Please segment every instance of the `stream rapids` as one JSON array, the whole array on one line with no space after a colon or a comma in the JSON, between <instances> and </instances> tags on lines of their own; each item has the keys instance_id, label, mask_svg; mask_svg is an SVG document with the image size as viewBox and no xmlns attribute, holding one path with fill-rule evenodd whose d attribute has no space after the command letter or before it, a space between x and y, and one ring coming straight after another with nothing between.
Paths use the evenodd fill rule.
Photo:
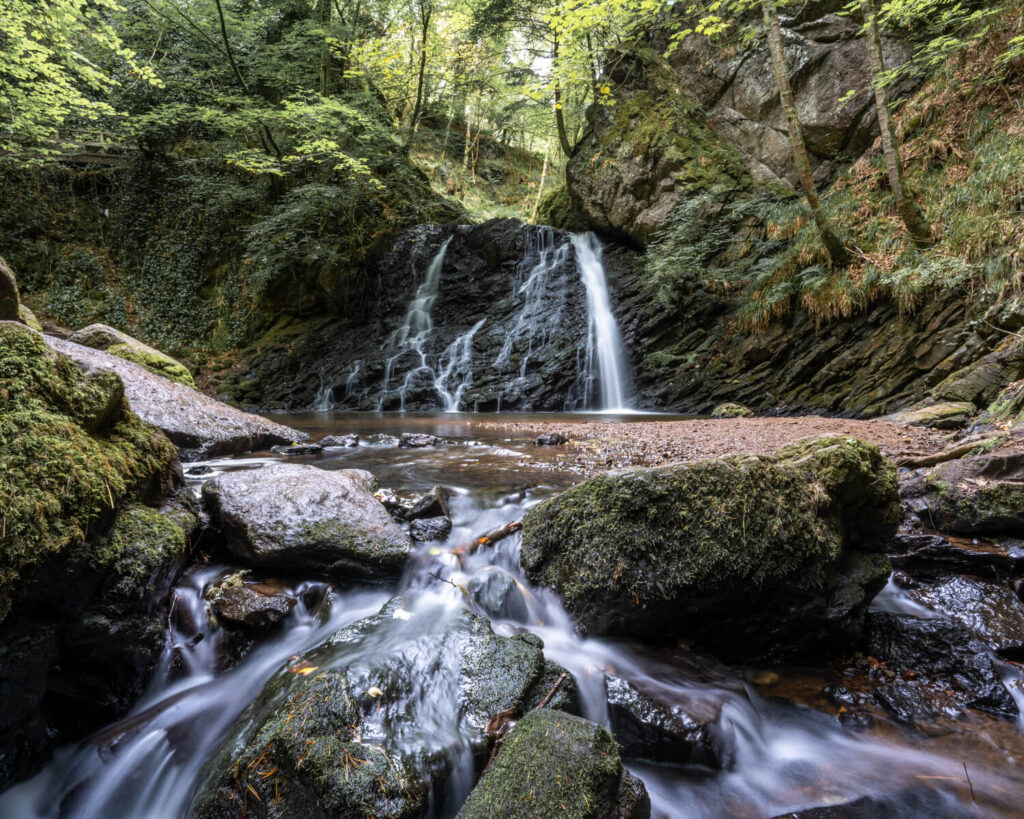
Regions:
<instances>
[{"instance_id":1,"label":"stream rapids","mask_svg":"<svg viewBox=\"0 0 1024 819\"><path fill-rule=\"evenodd\" d=\"M174 591L162 657L143 697L127 716L76 745L63 748L40 774L0 795L1 817L187 817L204 765L273 673L341 628L374 613L397 594L408 617L379 637L385 644L347 649L354 652L387 650L387 643L437 633L465 606L488 618L499 635L529 630L543 639L545 656L569 670L577 681L583 717L608 727L606 677L625 679L666 708L687 713L714 710L716 741L722 751L721 768L627 759L628 768L645 782L655 817L771 817L878 795L900 816L1020 816L1022 725L973 713L958 731L925 738L890 724L849 731L818 695L827 680L825 667L744 668L727 666L678 646L653 649L625 641L581 638L554 591L532 587L519 568L517 535L458 561L450 548L522 517L530 507L581 478L556 467L551 454L505 424L518 416L320 412L291 415L281 420L314 435L358 433L360 447L289 459L328 469L361 468L371 471L385 488L422 492L439 483L450 489L453 530L444 543L421 544L398 584L342 586L317 577L280 578L298 604L235 665L222 671L230 635L208 613L204 590L238 569L218 554L187 569ZM479 775L452 715L439 669L412 672L424 700L421 730L453 760L444 797L432 800L432 816L454 816ZM280 457L259 453L189 465L191 487L224 470L259 469ZM517 592L500 606L462 590L482 587L493 574L510 578ZM395 436L403 432L431 433L454 445L421 449L399 449ZM891 583L874 604L899 610L901 592ZM634 415L629 418L657 423L658 418Z\"/></svg>"}]
</instances>

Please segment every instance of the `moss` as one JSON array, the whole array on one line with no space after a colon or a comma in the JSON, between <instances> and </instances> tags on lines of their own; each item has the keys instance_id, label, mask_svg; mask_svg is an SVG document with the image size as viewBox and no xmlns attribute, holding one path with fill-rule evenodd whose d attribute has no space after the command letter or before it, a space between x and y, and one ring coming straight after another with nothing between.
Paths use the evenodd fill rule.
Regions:
<instances>
[{"instance_id":1,"label":"moss","mask_svg":"<svg viewBox=\"0 0 1024 819\"><path fill-rule=\"evenodd\" d=\"M793 444L768 457L738 457L595 477L534 508L524 519L522 561L530 579L557 587L583 627L594 632L667 635L700 614L701 602L734 598L740 588L750 597L760 593L804 595L825 587L845 545L883 550L888 545L899 519L897 471L875 446L854 439L826 438Z\"/></svg>"},{"instance_id":2,"label":"moss","mask_svg":"<svg viewBox=\"0 0 1024 819\"><path fill-rule=\"evenodd\" d=\"M42 332L43 330L42 326L33 312L24 304L20 304L18 309L19 319L25 325L38 332Z\"/></svg>"},{"instance_id":3,"label":"moss","mask_svg":"<svg viewBox=\"0 0 1024 819\"><path fill-rule=\"evenodd\" d=\"M150 371L174 381L195 388L192 375L186 367L168 356L155 350L149 349L141 345L121 344L116 344L106 349L108 353L138 364Z\"/></svg>"},{"instance_id":4,"label":"moss","mask_svg":"<svg viewBox=\"0 0 1024 819\"><path fill-rule=\"evenodd\" d=\"M119 506L155 485L169 485L177 457L173 446L160 432L143 424L126 406L120 381L109 373L86 379L70 360L49 350L42 337L19 324L0 324L0 563L0 619L9 611L22 572L71 546L77 546L109 524Z\"/></svg>"},{"instance_id":5,"label":"moss","mask_svg":"<svg viewBox=\"0 0 1024 819\"><path fill-rule=\"evenodd\" d=\"M753 416L754 414L750 409L742 405L734 403L725 403L717 406L712 410L711 414L712 418L721 419L727 419Z\"/></svg>"},{"instance_id":6,"label":"moss","mask_svg":"<svg viewBox=\"0 0 1024 819\"><path fill-rule=\"evenodd\" d=\"M573 819L613 815L622 771L618 748L611 734L603 728L580 718L545 709L531 711L503 741L501 749L458 815L462 819L524 819L528 817L555 816Z\"/></svg>"},{"instance_id":7,"label":"moss","mask_svg":"<svg viewBox=\"0 0 1024 819\"><path fill-rule=\"evenodd\" d=\"M87 547L86 557L95 567L112 569L118 580L118 585L125 590L138 590L144 595L148 583L164 566L187 554L190 548L189 535L194 527L194 518L180 510L158 510L136 503L122 507L110 532Z\"/></svg>"}]
</instances>

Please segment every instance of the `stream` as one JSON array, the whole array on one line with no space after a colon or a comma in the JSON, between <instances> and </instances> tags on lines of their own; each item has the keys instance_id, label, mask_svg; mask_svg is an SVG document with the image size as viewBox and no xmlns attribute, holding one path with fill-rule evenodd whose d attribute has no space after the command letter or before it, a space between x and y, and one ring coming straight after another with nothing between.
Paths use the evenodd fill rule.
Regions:
<instances>
[{"instance_id":1,"label":"stream","mask_svg":"<svg viewBox=\"0 0 1024 819\"><path fill-rule=\"evenodd\" d=\"M712 714L720 766L627 760L628 767L645 782L656 817L770 817L870 796L884 798L887 811L855 815L918 816L1020 816L1024 738L1020 725L973 712L945 734L924 737L883 721L857 730L844 727L820 691L831 680L826 667L739 668L690 652L683 644L655 649L624 641L580 638L555 592L532 587L519 568L517 535L458 561L447 547L469 542L482 533L523 517L532 506L581 478L556 466L554 448L532 446L530 434L510 426L522 419L558 420L559 416L310 412L278 418L317 437L327 434L359 434L360 446L289 459L327 469L369 469L385 488L418 493L440 483L450 490L453 528L445 543L421 544L398 584L345 587L312 576L281 579L299 604L235 666L222 670L230 635L207 614L203 591L238 568L227 564L198 562L186 571L175 590L164 653L144 696L127 716L75 746L62 748L40 774L0 795L1 817L179 817L188 813L203 766L265 682L277 670L342 627L376 612L397 593L407 618L373 637L379 644L348 648L354 652L387 651L389 642L436 632L465 605L488 618L499 635L530 630L542 638L546 657L570 670L577 682L584 717L609 726L605 679L610 675L626 680L667 709L686 714ZM442 684L423 668L412 683L422 688L422 730L454 759L446 795L431 807L436 816L453 816L472 787L475 774ZM280 457L260 453L187 465L214 470L258 469ZM414 450L399 448L395 435L405 432L429 432L453 444ZM486 592L496 578L510 579L516 591L499 599ZM891 583L877 604L899 608L900 592ZM630 420L656 423L665 416L629 415ZM209 475L187 477L195 490Z\"/></svg>"}]
</instances>

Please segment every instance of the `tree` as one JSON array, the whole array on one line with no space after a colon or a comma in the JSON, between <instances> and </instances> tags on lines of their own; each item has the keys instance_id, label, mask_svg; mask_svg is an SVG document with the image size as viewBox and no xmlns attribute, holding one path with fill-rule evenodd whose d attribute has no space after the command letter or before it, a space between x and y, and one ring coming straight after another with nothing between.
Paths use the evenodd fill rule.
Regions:
<instances>
[{"instance_id":1,"label":"tree","mask_svg":"<svg viewBox=\"0 0 1024 819\"><path fill-rule=\"evenodd\" d=\"M774 0L761 0L761 6L774 73L781 103L787 119L787 135L805 198L810 208L821 238L834 265L845 268L849 263L849 254L820 206L809 158L787 71L778 16Z\"/></svg>"},{"instance_id":2,"label":"tree","mask_svg":"<svg viewBox=\"0 0 1024 819\"><path fill-rule=\"evenodd\" d=\"M888 97L886 89L886 71L874 0L862 0L861 5L864 18L865 36L872 73L872 80L885 164L890 187L897 210L915 244L921 249L933 245L932 230L919 206L907 189L904 179L902 159L894 126L890 114Z\"/></svg>"},{"instance_id":3,"label":"tree","mask_svg":"<svg viewBox=\"0 0 1024 819\"><path fill-rule=\"evenodd\" d=\"M0 19L0 155L26 162L50 159L81 138L88 128L102 122L111 125L124 115L104 97L121 82L112 76L116 70L135 83L161 85L151 68L138 60L134 52L126 46L111 23L111 18L124 10L115 0L49 0L44 5L30 0L5 0Z\"/></svg>"}]
</instances>

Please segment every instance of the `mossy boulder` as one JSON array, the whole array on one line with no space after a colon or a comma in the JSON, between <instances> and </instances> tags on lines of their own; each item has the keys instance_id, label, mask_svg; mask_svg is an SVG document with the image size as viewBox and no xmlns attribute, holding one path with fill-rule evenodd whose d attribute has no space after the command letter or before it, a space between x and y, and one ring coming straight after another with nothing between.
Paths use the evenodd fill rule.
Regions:
<instances>
[{"instance_id":1,"label":"mossy boulder","mask_svg":"<svg viewBox=\"0 0 1024 819\"><path fill-rule=\"evenodd\" d=\"M122 332L103 324L92 324L73 333L69 340L75 343L95 349L104 350L123 359L139 364L154 373L191 387L195 386L191 373L184 365L160 351Z\"/></svg>"},{"instance_id":2,"label":"mossy boulder","mask_svg":"<svg viewBox=\"0 0 1024 819\"><path fill-rule=\"evenodd\" d=\"M20 304L18 312L18 320L30 328L38 332L43 332L42 326L33 312L24 304Z\"/></svg>"},{"instance_id":3,"label":"mossy boulder","mask_svg":"<svg viewBox=\"0 0 1024 819\"><path fill-rule=\"evenodd\" d=\"M828 437L793 443L768 456L734 457L595 477L537 506L524 519L521 561L531 581L556 587L584 632L664 640L684 635L727 657L758 659L803 653L830 642L834 648L857 634L863 609L888 575L888 560L881 554L890 544L900 516L896 468L875 445L850 438Z\"/></svg>"},{"instance_id":4,"label":"mossy boulder","mask_svg":"<svg viewBox=\"0 0 1024 819\"><path fill-rule=\"evenodd\" d=\"M951 401L936 404L932 404L901 411L885 416L880 420L924 426L928 426L940 429L957 429L965 426L974 418L978 411L972 402Z\"/></svg>"},{"instance_id":5,"label":"mossy boulder","mask_svg":"<svg viewBox=\"0 0 1024 819\"><path fill-rule=\"evenodd\" d=\"M0 540L0 620L6 615L17 595L19 578L33 567L103 531L114 520L116 509L133 500L156 500L169 494L181 474L173 446L160 432L142 423L129 409L120 380L109 372L82 373L70 359L50 351L42 336L19 323L4 322L0 324L0 509L3 513Z\"/></svg>"},{"instance_id":6,"label":"mossy boulder","mask_svg":"<svg viewBox=\"0 0 1024 819\"><path fill-rule=\"evenodd\" d=\"M391 518L383 504L372 495L374 477L363 470L323 470L309 465L277 464L254 470L242 470L217 476L202 486L203 501L223 533L230 551L252 565L290 571L314 571L341 578L386 576L400 574L409 556L411 544L408 534Z\"/></svg>"},{"instance_id":7,"label":"mossy boulder","mask_svg":"<svg viewBox=\"0 0 1024 819\"><path fill-rule=\"evenodd\" d=\"M576 819L644 819L650 816L650 802L642 783L623 768L615 740L606 729L581 718L546 709L538 709L527 714L505 738L497 755L459 812L459 819L531 819L535 817L555 816Z\"/></svg>"},{"instance_id":8,"label":"mossy boulder","mask_svg":"<svg viewBox=\"0 0 1024 819\"><path fill-rule=\"evenodd\" d=\"M942 531L960 534L1024 535L1024 450L1006 448L989 454L982 454L945 462L931 469L921 470L905 481L903 491L909 508L927 525Z\"/></svg>"},{"instance_id":9,"label":"mossy boulder","mask_svg":"<svg viewBox=\"0 0 1024 819\"><path fill-rule=\"evenodd\" d=\"M753 411L746 407L740 404L732 403L727 402L716 406L711 413L711 417L717 419L725 419L745 417L750 417L754 415Z\"/></svg>"},{"instance_id":10,"label":"mossy boulder","mask_svg":"<svg viewBox=\"0 0 1024 819\"><path fill-rule=\"evenodd\" d=\"M504 637L494 634L487 620L438 600L404 601L396 597L377 614L337 631L323 645L292 661L271 678L207 766L191 815L203 819L244 815L258 817L373 817L410 819L426 814L431 788L439 788L459 764L472 777L474 764L485 759L493 740L487 732L488 722L519 718L551 685L541 643L535 636Z\"/></svg>"},{"instance_id":11,"label":"mossy boulder","mask_svg":"<svg viewBox=\"0 0 1024 819\"><path fill-rule=\"evenodd\" d=\"M19 321L19 294L15 278L13 273L4 261L0 258L0 321Z\"/></svg>"}]
</instances>

